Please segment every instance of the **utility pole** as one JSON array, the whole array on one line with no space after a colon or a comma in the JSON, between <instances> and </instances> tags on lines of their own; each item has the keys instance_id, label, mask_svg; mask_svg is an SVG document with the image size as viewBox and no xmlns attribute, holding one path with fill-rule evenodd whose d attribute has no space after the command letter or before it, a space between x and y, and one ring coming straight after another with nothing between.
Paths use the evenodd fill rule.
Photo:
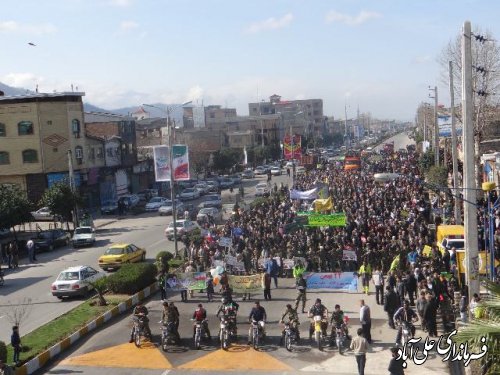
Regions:
<instances>
[{"instance_id":1,"label":"utility pole","mask_svg":"<svg viewBox=\"0 0 500 375\"><path fill-rule=\"evenodd\" d=\"M346 151L348 147L349 149L349 138L348 133L347 116L347 104L345 104L345 136L344 143L346 147Z\"/></svg>"},{"instance_id":2,"label":"utility pole","mask_svg":"<svg viewBox=\"0 0 500 375\"><path fill-rule=\"evenodd\" d=\"M475 293L479 294L479 269L478 246L476 191L475 165L474 134L472 88L472 67L471 44L471 26L470 21L465 21L463 26L462 41L462 89L463 133L464 165L464 208L466 263L466 277L469 290L469 297Z\"/></svg>"},{"instance_id":3,"label":"utility pole","mask_svg":"<svg viewBox=\"0 0 500 375\"><path fill-rule=\"evenodd\" d=\"M177 219L177 209L176 202L175 187L174 182L175 184L173 165L173 159L174 155L173 148L173 138L172 125L170 119L170 108L167 108L167 121L169 141L169 150L170 162L169 160L170 168L170 186L171 190L172 210L173 225L174 243L174 251L175 257L179 257L178 247L176 219Z\"/></svg>"},{"instance_id":4,"label":"utility pole","mask_svg":"<svg viewBox=\"0 0 500 375\"><path fill-rule=\"evenodd\" d=\"M264 132L262 118L261 102L259 100L259 117L261 129L261 147L264 148Z\"/></svg>"},{"instance_id":5,"label":"utility pole","mask_svg":"<svg viewBox=\"0 0 500 375\"><path fill-rule=\"evenodd\" d=\"M451 132L452 140L451 138L453 172L454 200L454 211L455 225L462 225L460 204L460 200L458 198L459 192L458 163L456 124L455 112L454 95L453 72L453 66L452 61L449 61L449 75L450 97L451 123Z\"/></svg>"},{"instance_id":6,"label":"utility pole","mask_svg":"<svg viewBox=\"0 0 500 375\"><path fill-rule=\"evenodd\" d=\"M73 194L75 194L75 188L74 173L72 159L72 151L68 149L67 153L68 157L68 167L69 181L70 189ZM72 216L74 228L78 227L77 207L73 206L72 211Z\"/></svg>"},{"instance_id":7,"label":"utility pole","mask_svg":"<svg viewBox=\"0 0 500 375\"><path fill-rule=\"evenodd\" d=\"M438 89L436 85L434 88L429 87L429 91L434 91L434 96L429 95L430 98L434 98L434 141L435 161L435 165L439 167L439 138L438 117Z\"/></svg>"}]
</instances>

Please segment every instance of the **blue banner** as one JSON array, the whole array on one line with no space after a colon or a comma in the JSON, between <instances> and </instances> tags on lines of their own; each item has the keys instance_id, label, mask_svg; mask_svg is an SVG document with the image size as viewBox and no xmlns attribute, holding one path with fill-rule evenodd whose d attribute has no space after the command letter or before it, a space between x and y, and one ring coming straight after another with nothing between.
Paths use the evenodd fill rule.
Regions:
<instances>
[{"instance_id":1,"label":"blue banner","mask_svg":"<svg viewBox=\"0 0 500 375\"><path fill-rule=\"evenodd\" d=\"M342 290L352 292L358 292L358 278L354 272L326 273L315 273L307 272L303 274L307 282L307 289L329 289Z\"/></svg>"}]
</instances>

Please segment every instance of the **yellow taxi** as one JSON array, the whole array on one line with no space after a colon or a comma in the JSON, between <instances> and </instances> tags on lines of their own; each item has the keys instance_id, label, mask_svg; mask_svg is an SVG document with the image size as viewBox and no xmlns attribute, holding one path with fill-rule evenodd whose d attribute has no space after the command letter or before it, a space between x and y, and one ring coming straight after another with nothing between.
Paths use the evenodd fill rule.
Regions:
<instances>
[{"instance_id":1,"label":"yellow taxi","mask_svg":"<svg viewBox=\"0 0 500 375\"><path fill-rule=\"evenodd\" d=\"M98 263L101 268L106 271L112 269L117 269L123 264L144 261L146 257L146 252L144 249L140 248L133 244L127 244L124 243L120 244L115 244L109 247L101 257L99 258Z\"/></svg>"}]
</instances>

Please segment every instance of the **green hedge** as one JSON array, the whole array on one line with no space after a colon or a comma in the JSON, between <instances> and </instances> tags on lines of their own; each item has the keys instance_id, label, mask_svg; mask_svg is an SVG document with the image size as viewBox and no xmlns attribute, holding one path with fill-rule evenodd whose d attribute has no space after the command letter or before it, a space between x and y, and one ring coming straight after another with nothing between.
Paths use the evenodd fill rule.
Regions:
<instances>
[{"instance_id":1,"label":"green hedge","mask_svg":"<svg viewBox=\"0 0 500 375\"><path fill-rule=\"evenodd\" d=\"M125 264L115 273L110 275L107 279L108 289L115 294L134 294L155 282L157 273L156 266L150 263L136 263L132 264Z\"/></svg>"}]
</instances>

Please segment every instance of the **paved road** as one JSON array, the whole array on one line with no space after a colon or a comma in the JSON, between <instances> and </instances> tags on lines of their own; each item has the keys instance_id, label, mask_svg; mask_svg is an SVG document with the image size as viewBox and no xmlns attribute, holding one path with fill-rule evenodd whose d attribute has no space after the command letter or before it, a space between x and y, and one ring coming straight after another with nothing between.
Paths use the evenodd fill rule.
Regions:
<instances>
[{"instance_id":1,"label":"paved road","mask_svg":"<svg viewBox=\"0 0 500 375\"><path fill-rule=\"evenodd\" d=\"M406 146L411 144L415 144L415 141L409 138L406 132L402 132L390 138L375 148L376 152L382 150L385 143L389 143L394 142L394 150L396 151L401 148L406 148Z\"/></svg>"},{"instance_id":2,"label":"paved road","mask_svg":"<svg viewBox=\"0 0 500 375\"><path fill-rule=\"evenodd\" d=\"M341 355L332 348L325 348L322 353L312 346L307 337L308 320L305 314L300 314L302 342L290 352L279 346L280 327L278 323L282 311L287 302L293 300L295 296L292 279L279 279L279 289L271 289L273 301L264 301L261 293L251 297L260 299L268 314L268 322L266 326L268 339L263 347L257 351L246 345L248 328L246 317L253 305L252 301L240 301L239 331L239 341L226 352L219 349L218 343L214 338L213 343L205 343L200 350L194 350L192 344L192 327L189 318L199 302L203 303L209 314L209 326L213 336L218 332L218 322L214 315L217 310L218 302L206 303L205 295L197 294L186 303L180 302L179 295L170 296L171 300L175 301L181 313L180 333L183 339L182 344L166 353L157 347L160 339L159 325L161 306L158 294L153 297L147 305L150 311L152 331L154 335L152 344L147 343L140 349L127 342L131 326L130 316L123 317L112 322L102 330L92 335L71 352L66 353L59 362L47 369L43 369L40 374L58 374L81 373L88 375L122 375L126 374L145 375L176 374L182 375L202 373L212 375L220 375L220 371L230 371L236 374L292 374L299 372L305 374L331 373L342 374L356 374L356 362L352 353L348 351ZM387 374L387 367L390 360L390 349L395 341L395 331L387 327L384 313L381 306L376 305L374 295L365 297L360 293L343 293L321 290L308 292L308 306L319 296L330 311L336 303L341 304L345 313L350 317L350 333L354 334L359 325L359 300L364 297L372 312L372 335L374 342L367 357L366 374ZM406 373L411 375L424 371L428 375L447 374L447 367L433 354L431 360L418 367L411 362ZM417 328L417 336L421 335L421 331Z\"/></svg>"},{"instance_id":3,"label":"paved road","mask_svg":"<svg viewBox=\"0 0 500 375\"><path fill-rule=\"evenodd\" d=\"M51 295L50 286L60 272L67 267L79 265L89 265L99 270L97 259L110 244L120 242L133 243L147 250L147 260L152 261L158 252L165 250L174 252L174 243L165 239L164 230L171 221L171 216L160 217L157 213L147 213L136 216L128 216L97 230L97 241L95 247L73 249L69 247L64 247L37 255L38 261L34 264L26 264L27 260L22 260L18 269L14 271L6 270L5 284L0 290L0 340L10 342L11 323L6 314L12 311L11 305L23 303L30 300L30 310L29 319L21 324L21 336L63 314L81 303L84 299L74 299L61 301ZM246 199L252 199L255 185L263 180L265 176L250 180L244 180ZM227 189L223 193L223 201L230 201L235 197L237 189L231 194ZM287 180L283 175L272 179L279 182ZM191 202L198 204L202 199Z\"/></svg>"}]
</instances>

